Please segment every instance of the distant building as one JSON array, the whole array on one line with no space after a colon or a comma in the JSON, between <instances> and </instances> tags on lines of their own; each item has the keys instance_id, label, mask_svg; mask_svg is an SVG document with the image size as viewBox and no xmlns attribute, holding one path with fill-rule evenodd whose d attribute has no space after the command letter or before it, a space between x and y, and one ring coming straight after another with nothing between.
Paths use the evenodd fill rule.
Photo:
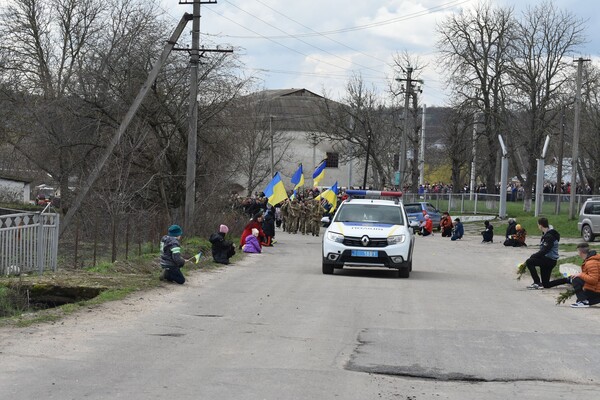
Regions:
<instances>
[{"instance_id":1,"label":"distant building","mask_svg":"<svg viewBox=\"0 0 600 400\"><path fill-rule=\"evenodd\" d=\"M5 202L12 202L29 203L31 200L31 192L30 181L22 180L17 178L4 176L0 176L0 201Z\"/></svg>"},{"instance_id":2,"label":"distant building","mask_svg":"<svg viewBox=\"0 0 600 400\"><path fill-rule=\"evenodd\" d=\"M329 187L337 181L339 187L358 186L362 184L362 179L360 161L345 163L340 160L340 155L334 144L328 141L318 141L316 133L319 128L320 105L325 101L323 97L306 89L284 89L280 90L267 90L255 93L249 96L256 96L269 104L264 110L272 117L272 129L283 132L293 140L289 147L289 157L275 169L279 171L287 190L293 188L289 180L302 162L306 188L313 185L312 174L315 168L323 159L327 159L327 166L324 179L320 182L319 187Z\"/></svg>"}]
</instances>

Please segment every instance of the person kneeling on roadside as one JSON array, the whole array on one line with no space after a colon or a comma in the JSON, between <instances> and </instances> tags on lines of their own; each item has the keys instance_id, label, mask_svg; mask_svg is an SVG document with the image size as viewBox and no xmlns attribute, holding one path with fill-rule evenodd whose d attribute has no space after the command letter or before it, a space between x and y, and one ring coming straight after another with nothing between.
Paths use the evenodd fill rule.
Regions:
<instances>
[{"instance_id":1,"label":"person kneeling on roadside","mask_svg":"<svg viewBox=\"0 0 600 400\"><path fill-rule=\"evenodd\" d=\"M451 237L452 235L453 225L452 220L448 212L444 212L442 217L440 221L440 228L442 232L441 235L443 237Z\"/></svg>"},{"instance_id":2,"label":"person kneeling on roadside","mask_svg":"<svg viewBox=\"0 0 600 400\"><path fill-rule=\"evenodd\" d=\"M584 260L582 266L582 272L569 277L578 301L570 306L574 308L586 308L592 305L600 303L600 256L594 250L590 250L588 243L580 243L577 247L578 255Z\"/></svg>"},{"instance_id":3,"label":"person kneeling on roadside","mask_svg":"<svg viewBox=\"0 0 600 400\"><path fill-rule=\"evenodd\" d=\"M253 227L252 232L252 233L245 238L245 243L243 247L243 252L248 253L261 253L262 249L261 245L258 239L259 233L258 229L254 228Z\"/></svg>"},{"instance_id":4,"label":"person kneeling on roadside","mask_svg":"<svg viewBox=\"0 0 600 400\"><path fill-rule=\"evenodd\" d=\"M432 234L433 230L433 222L428 214L424 214L424 219L421 223L421 227L420 234L423 236L428 236Z\"/></svg>"},{"instance_id":5,"label":"person kneeling on roadside","mask_svg":"<svg viewBox=\"0 0 600 400\"><path fill-rule=\"evenodd\" d=\"M178 225L173 225L168 228L168 234L161 238L160 247L160 265L162 269L160 276L160 281L167 281L182 284L185 282L185 278L181 271L181 267L183 267L186 261L181 255L181 247L180 242L182 235L182 228Z\"/></svg>"},{"instance_id":6,"label":"person kneeling on roadside","mask_svg":"<svg viewBox=\"0 0 600 400\"><path fill-rule=\"evenodd\" d=\"M528 258L524 263L531 275L533 283L526 288L535 290L552 287L554 285L549 285L552 271L556 265L559 257L559 248L560 234L554 228L550 226L547 218L543 217L538 219L538 227L543 234L540 241L539 250ZM536 272L536 267L540 267L540 275Z\"/></svg>"},{"instance_id":7,"label":"person kneeling on roadside","mask_svg":"<svg viewBox=\"0 0 600 400\"><path fill-rule=\"evenodd\" d=\"M211 250L212 252L213 260L218 263L225 264L229 264L229 260L235 253L235 249L233 243L224 239L229 230L227 226L222 224L219 228L219 233L214 233L209 237L209 241L212 246Z\"/></svg>"},{"instance_id":8,"label":"person kneeling on roadside","mask_svg":"<svg viewBox=\"0 0 600 400\"><path fill-rule=\"evenodd\" d=\"M525 242L526 240L526 231L520 224L516 224L515 231L515 233L513 234L508 238L504 241L504 246L509 246L516 247L527 246Z\"/></svg>"},{"instance_id":9,"label":"person kneeling on roadside","mask_svg":"<svg viewBox=\"0 0 600 400\"><path fill-rule=\"evenodd\" d=\"M462 223L458 217L454 221L454 226L452 230L452 234L451 239L453 241L461 239L464 235L464 228Z\"/></svg>"}]
</instances>

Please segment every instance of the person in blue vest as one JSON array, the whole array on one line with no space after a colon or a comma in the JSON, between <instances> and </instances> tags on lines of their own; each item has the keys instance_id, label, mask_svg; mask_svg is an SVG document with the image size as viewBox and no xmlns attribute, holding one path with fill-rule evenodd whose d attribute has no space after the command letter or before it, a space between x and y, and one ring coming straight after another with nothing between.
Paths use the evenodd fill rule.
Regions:
<instances>
[{"instance_id":1,"label":"person in blue vest","mask_svg":"<svg viewBox=\"0 0 600 400\"><path fill-rule=\"evenodd\" d=\"M160 280L181 284L185 283L185 278L181 271L186 261L181 254L181 246L180 241L183 233L181 227L178 225L171 225L168 229L168 234L162 237L160 243L160 265L162 269L160 276Z\"/></svg>"}]
</instances>

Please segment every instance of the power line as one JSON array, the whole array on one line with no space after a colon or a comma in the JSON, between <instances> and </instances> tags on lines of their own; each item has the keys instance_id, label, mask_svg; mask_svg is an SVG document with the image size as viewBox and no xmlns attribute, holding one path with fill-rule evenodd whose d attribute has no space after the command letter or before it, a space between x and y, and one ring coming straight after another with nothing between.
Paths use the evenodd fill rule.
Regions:
<instances>
[{"instance_id":1,"label":"power line","mask_svg":"<svg viewBox=\"0 0 600 400\"><path fill-rule=\"evenodd\" d=\"M454 0L449 2L417 12L403 16L369 24L361 25L353 27L339 29L335 30L318 32L297 34L293 35L289 34L281 36L266 36L262 35L254 36L222 35L220 36L225 37L244 39L284 39L304 37L322 36L350 32L383 26L416 18L449 8L455 7L471 1L469 0Z\"/></svg>"},{"instance_id":2,"label":"power line","mask_svg":"<svg viewBox=\"0 0 600 400\"><path fill-rule=\"evenodd\" d=\"M362 65L337 55L326 50L322 49L315 45L308 42L297 37L293 38L324 53L328 54L341 60L356 65L360 67L378 72L380 72L374 68ZM287 34L287 32L257 16L239 7L231 2L228 2L231 6L245 13L267 25L291 37L293 36ZM334 64L321 60L315 58L302 53L299 53L305 56L335 67L338 68L343 68ZM237 24L248 30L250 29L239 24ZM277 42L276 43L281 45L281 43Z\"/></svg>"}]
</instances>

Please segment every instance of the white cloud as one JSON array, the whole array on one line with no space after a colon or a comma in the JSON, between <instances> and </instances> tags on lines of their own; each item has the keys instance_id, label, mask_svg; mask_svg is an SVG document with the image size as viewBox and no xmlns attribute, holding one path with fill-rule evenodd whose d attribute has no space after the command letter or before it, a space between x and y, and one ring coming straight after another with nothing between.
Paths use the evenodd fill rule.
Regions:
<instances>
[{"instance_id":1,"label":"white cloud","mask_svg":"<svg viewBox=\"0 0 600 400\"><path fill-rule=\"evenodd\" d=\"M425 81L423 99L429 105L441 105L445 102L444 83L435 68L436 25L451 13L477 4L478 0L384 0L359 2L344 0L306 0L292 2L288 0L219 0L217 4L202 5L201 32L220 36L210 37L211 42L245 48L240 54L250 71L259 71L267 88L305 87L316 92L324 85L336 94L342 92L349 76L353 73L359 73L382 90L386 89L386 78L392 75L391 64L393 54L406 51L430 63L430 67L422 74ZM600 12L600 7L591 6L588 0L555 0L557 6L595 22ZM494 5L514 5L517 13L527 5L539 4L539 0L495 0ZM177 0L161 0L165 8L173 15L181 15L184 11L191 12L192 7L175 4ZM600 34L600 27L588 23L588 37L595 42ZM598 42L588 45L589 56L599 55ZM296 38L280 38L289 34ZM355 29L363 25L370 28ZM329 34L320 36L316 32Z\"/></svg>"}]
</instances>

